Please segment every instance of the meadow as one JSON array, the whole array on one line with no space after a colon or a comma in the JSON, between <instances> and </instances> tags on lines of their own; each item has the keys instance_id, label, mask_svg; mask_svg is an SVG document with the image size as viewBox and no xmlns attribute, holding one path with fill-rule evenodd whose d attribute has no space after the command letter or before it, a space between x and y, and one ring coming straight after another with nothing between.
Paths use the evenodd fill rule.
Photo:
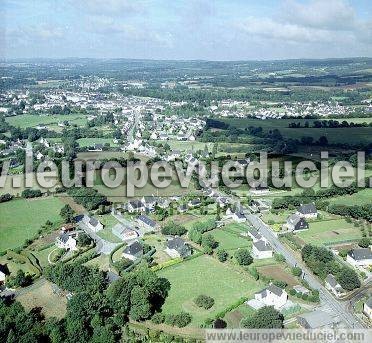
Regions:
<instances>
[{"instance_id":1,"label":"meadow","mask_svg":"<svg viewBox=\"0 0 372 343\"><path fill-rule=\"evenodd\" d=\"M33 237L47 220L54 222L61 220L59 213L64 204L59 199L54 197L41 197L43 198L29 199L17 199L0 204L0 251L1 251L18 247L22 245L26 239Z\"/></svg>"},{"instance_id":2,"label":"meadow","mask_svg":"<svg viewBox=\"0 0 372 343\"><path fill-rule=\"evenodd\" d=\"M211 256L203 255L167 268L158 272L158 276L167 278L171 284L171 289L165 303L162 308L164 313L178 313L181 311L186 311L192 315L192 326L199 326L208 318L212 317L232 304L242 297L252 297L254 293L262 288L261 282L253 280L249 275L233 268L228 264L224 264L219 262ZM215 301L214 305L210 310L201 309L194 304L194 300L199 294L204 294L212 297Z\"/></svg>"},{"instance_id":3,"label":"meadow","mask_svg":"<svg viewBox=\"0 0 372 343\"><path fill-rule=\"evenodd\" d=\"M58 126L58 122L68 121L71 125L75 124L79 126L85 125L87 121L86 117L82 114L57 115L39 115L23 114L25 115L20 115L8 117L7 116L6 120L10 125L24 129L30 127L35 127L39 125L52 126L56 130L61 130L62 128Z\"/></svg>"},{"instance_id":4,"label":"meadow","mask_svg":"<svg viewBox=\"0 0 372 343\"><path fill-rule=\"evenodd\" d=\"M218 247L226 250L230 252L240 248L251 248L252 244L251 240L249 238L241 236L240 233L244 231L234 231L241 228L237 228L237 224L229 224L222 228L213 230L210 232L218 243L219 243ZM247 231L249 227L245 227L245 231Z\"/></svg>"},{"instance_id":5,"label":"meadow","mask_svg":"<svg viewBox=\"0 0 372 343\"><path fill-rule=\"evenodd\" d=\"M304 231L297 233L297 236L301 238L305 242L319 245L323 244L332 243L336 243L351 240L357 240L363 237L362 236L360 229L352 223L348 223L345 219L335 219L333 220L317 221L309 223L309 230Z\"/></svg>"}]
</instances>

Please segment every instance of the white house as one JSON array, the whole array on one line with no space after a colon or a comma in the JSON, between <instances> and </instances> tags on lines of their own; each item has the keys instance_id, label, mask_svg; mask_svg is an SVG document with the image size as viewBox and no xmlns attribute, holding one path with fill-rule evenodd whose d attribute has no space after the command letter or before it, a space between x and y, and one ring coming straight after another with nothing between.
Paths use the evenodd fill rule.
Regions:
<instances>
[{"instance_id":1,"label":"white house","mask_svg":"<svg viewBox=\"0 0 372 343\"><path fill-rule=\"evenodd\" d=\"M155 221L148 217L144 215L140 215L136 220L137 225L141 228L148 232L154 231L159 227L157 223Z\"/></svg>"},{"instance_id":2,"label":"white house","mask_svg":"<svg viewBox=\"0 0 372 343\"><path fill-rule=\"evenodd\" d=\"M135 241L129 245L123 250L122 257L128 259L132 261L134 261L139 258L142 257L143 253L143 248L142 244L138 241Z\"/></svg>"},{"instance_id":3,"label":"white house","mask_svg":"<svg viewBox=\"0 0 372 343\"><path fill-rule=\"evenodd\" d=\"M76 239L72 237L72 236L65 232L63 232L57 237L56 242L56 246L62 249L75 251L76 249L77 251L77 243Z\"/></svg>"},{"instance_id":4,"label":"white house","mask_svg":"<svg viewBox=\"0 0 372 343\"><path fill-rule=\"evenodd\" d=\"M95 232L97 232L103 229L103 224L101 223L95 218L88 215L84 215L83 220L82 220L85 225L90 229Z\"/></svg>"},{"instance_id":5,"label":"white house","mask_svg":"<svg viewBox=\"0 0 372 343\"><path fill-rule=\"evenodd\" d=\"M274 306L274 308L278 310L279 309L285 305L288 299L288 295L285 290L282 289L271 283L268 287L259 292L255 294L255 299L260 302L267 306Z\"/></svg>"},{"instance_id":6,"label":"white house","mask_svg":"<svg viewBox=\"0 0 372 343\"><path fill-rule=\"evenodd\" d=\"M259 240L255 242L253 242L252 248L252 252L253 258L257 259L261 259L270 258L273 256L273 251L270 245L264 240Z\"/></svg>"},{"instance_id":7,"label":"white house","mask_svg":"<svg viewBox=\"0 0 372 343\"><path fill-rule=\"evenodd\" d=\"M372 265L372 253L370 248L359 248L351 250L350 250L348 254L347 253L346 261L355 267L367 267Z\"/></svg>"},{"instance_id":8,"label":"white house","mask_svg":"<svg viewBox=\"0 0 372 343\"><path fill-rule=\"evenodd\" d=\"M295 213L295 214L290 215L287 219L286 225L285 223L284 226L288 228L288 230L296 232L309 229L309 225L305 219L299 215Z\"/></svg>"},{"instance_id":9,"label":"white house","mask_svg":"<svg viewBox=\"0 0 372 343\"><path fill-rule=\"evenodd\" d=\"M141 212L145 211L145 207L141 200L133 200L128 202L128 206L127 206L129 214L130 213Z\"/></svg>"},{"instance_id":10,"label":"white house","mask_svg":"<svg viewBox=\"0 0 372 343\"><path fill-rule=\"evenodd\" d=\"M344 293L344 291L340 284L339 284L335 278L332 274L328 274L325 280L325 287L330 291L337 297L338 297Z\"/></svg>"},{"instance_id":11,"label":"white house","mask_svg":"<svg viewBox=\"0 0 372 343\"><path fill-rule=\"evenodd\" d=\"M6 279L6 276L10 274L9 273L8 269L6 265L1 265L0 263L0 284L5 283Z\"/></svg>"},{"instance_id":12,"label":"white house","mask_svg":"<svg viewBox=\"0 0 372 343\"><path fill-rule=\"evenodd\" d=\"M181 257L184 258L190 255L191 255L191 249L188 244L186 244L180 237L176 237L167 241L165 252L172 258L177 258Z\"/></svg>"},{"instance_id":13,"label":"white house","mask_svg":"<svg viewBox=\"0 0 372 343\"><path fill-rule=\"evenodd\" d=\"M250 228L248 231L248 236L254 241L252 242L256 242L262 240L263 238L259 232L254 228Z\"/></svg>"},{"instance_id":14,"label":"white house","mask_svg":"<svg viewBox=\"0 0 372 343\"><path fill-rule=\"evenodd\" d=\"M229 207L226 211L226 217L229 218L230 218L239 223L247 221L245 216L242 212L238 211L232 211Z\"/></svg>"},{"instance_id":15,"label":"white house","mask_svg":"<svg viewBox=\"0 0 372 343\"><path fill-rule=\"evenodd\" d=\"M372 297L371 297L364 303L363 308L363 312L371 321L372 319Z\"/></svg>"},{"instance_id":16,"label":"white house","mask_svg":"<svg viewBox=\"0 0 372 343\"><path fill-rule=\"evenodd\" d=\"M311 203L307 204L303 204L298 208L297 213L299 216L308 219L316 219L318 215L318 213L314 203Z\"/></svg>"},{"instance_id":17,"label":"white house","mask_svg":"<svg viewBox=\"0 0 372 343\"><path fill-rule=\"evenodd\" d=\"M151 211L154 210L157 203L157 201L156 197L152 196L144 196L142 199L142 203L145 207L146 208Z\"/></svg>"},{"instance_id":18,"label":"white house","mask_svg":"<svg viewBox=\"0 0 372 343\"><path fill-rule=\"evenodd\" d=\"M112 233L116 235L119 238L124 241L128 241L137 239L138 237L139 236L137 231L121 224L116 224L112 229Z\"/></svg>"}]
</instances>

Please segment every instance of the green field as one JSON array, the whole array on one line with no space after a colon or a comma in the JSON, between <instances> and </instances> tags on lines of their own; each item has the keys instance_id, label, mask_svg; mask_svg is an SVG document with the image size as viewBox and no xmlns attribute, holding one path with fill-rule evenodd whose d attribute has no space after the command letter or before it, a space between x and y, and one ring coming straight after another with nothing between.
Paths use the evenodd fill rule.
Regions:
<instances>
[{"instance_id":1,"label":"green field","mask_svg":"<svg viewBox=\"0 0 372 343\"><path fill-rule=\"evenodd\" d=\"M28 199L18 199L3 203L0 204L0 251L18 247L22 245L26 239L33 237L47 220L54 222L62 219L59 216L60 209L63 207L63 203L57 198L52 197L44 198Z\"/></svg>"},{"instance_id":2,"label":"green field","mask_svg":"<svg viewBox=\"0 0 372 343\"><path fill-rule=\"evenodd\" d=\"M83 126L87 121L86 117L82 114L58 115L35 115L25 114L23 115L19 115L6 118L6 121L11 125L22 128L35 127L39 125L52 126L58 125L58 123L66 120L70 122L70 124L75 124L79 126ZM57 127L61 130L63 128Z\"/></svg>"},{"instance_id":3,"label":"green field","mask_svg":"<svg viewBox=\"0 0 372 343\"><path fill-rule=\"evenodd\" d=\"M348 223L343 219L334 219L336 220L331 220L315 222L310 222L309 226L309 230L304 231L297 234L299 237L307 243L319 244L332 243L336 243L341 242L347 240L357 240L362 238L361 230L352 223Z\"/></svg>"},{"instance_id":4,"label":"green field","mask_svg":"<svg viewBox=\"0 0 372 343\"><path fill-rule=\"evenodd\" d=\"M112 138L82 138L77 140L77 143L78 141L80 147L87 147L94 146L94 144L104 144L108 143L111 147L115 147L118 146L118 145L114 143Z\"/></svg>"},{"instance_id":5,"label":"green field","mask_svg":"<svg viewBox=\"0 0 372 343\"><path fill-rule=\"evenodd\" d=\"M97 234L103 239L113 243L121 243L122 241L116 236L112 233L112 229L115 225L119 223L111 214L105 214L107 215L102 215L97 217L98 220L104 225L104 229L100 230Z\"/></svg>"},{"instance_id":6,"label":"green field","mask_svg":"<svg viewBox=\"0 0 372 343\"><path fill-rule=\"evenodd\" d=\"M192 151L192 149L195 151L200 150L204 150L205 145L207 145L209 151L212 151L213 145L213 143L207 143L196 141L188 141L168 140L169 141L156 140L155 142L159 144L159 143L163 144L167 144L170 146L171 150L178 150L182 152L185 151Z\"/></svg>"},{"instance_id":7,"label":"green field","mask_svg":"<svg viewBox=\"0 0 372 343\"><path fill-rule=\"evenodd\" d=\"M304 136L311 136L316 140L322 136L326 136L329 143L369 143L372 132L372 127L335 128L289 128L288 125L293 122L300 123L304 123L307 121L310 123L315 120L307 119L279 119L281 120L269 119L264 120L252 118L239 119L237 118L230 118L222 120L232 126L242 129L250 127L248 126L262 127L264 131L270 131L268 130L278 129L284 137L288 138L299 139Z\"/></svg>"},{"instance_id":8,"label":"green field","mask_svg":"<svg viewBox=\"0 0 372 343\"><path fill-rule=\"evenodd\" d=\"M347 195L333 198L329 200L331 204L344 205L366 205L371 203L372 199L372 189L365 189L351 195Z\"/></svg>"},{"instance_id":9,"label":"green field","mask_svg":"<svg viewBox=\"0 0 372 343\"><path fill-rule=\"evenodd\" d=\"M178 313L181 311L186 311L192 315L192 326L199 326L203 323L206 318L212 317L238 300L242 297L251 297L257 291L261 289L262 284L258 281L254 281L249 275L238 270L233 269L231 265L221 263L209 256L203 255L202 256L186 261L158 272L158 276L167 278L171 284L171 289L163 307L163 313ZM194 304L193 300L200 294L205 294L214 298L215 302L214 306L210 310L201 309Z\"/></svg>"},{"instance_id":10,"label":"green field","mask_svg":"<svg viewBox=\"0 0 372 343\"><path fill-rule=\"evenodd\" d=\"M251 240L245 237L239 235L239 233L234 233L232 228L231 229L230 227L231 231L227 231L226 229L235 224L231 224L220 229L216 229L210 232L213 236L215 240L219 242L218 248L220 248L224 249L228 251L235 250L239 248L251 248ZM247 231L247 226L246 229Z\"/></svg>"}]
</instances>

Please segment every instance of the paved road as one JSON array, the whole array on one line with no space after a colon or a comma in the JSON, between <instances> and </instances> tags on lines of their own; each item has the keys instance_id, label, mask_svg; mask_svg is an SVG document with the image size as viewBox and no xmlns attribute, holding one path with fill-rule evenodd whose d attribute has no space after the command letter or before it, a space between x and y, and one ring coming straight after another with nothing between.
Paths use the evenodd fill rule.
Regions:
<instances>
[{"instance_id":1,"label":"paved road","mask_svg":"<svg viewBox=\"0 0 372 343\"><path fill-rule=\"evenodd\" d=\"M365 326L359 322L358 318L348 311L347 304L341 302L334 298L318 280L317 278L313 276L301 261L286 247L280 242L278 238L266 224L256 215L250 214L248 210L244 208L247 219L261 234L272 246L274 250L284 256L287 262L291 266L299 266L303 271L303 279L313 288L319 290L321 304L330 310L347 324L351 328L362 328Z\"/></svg>"},{"instance_id":2,"label":"paved road","mask_svg":"<svg viewBox=\"0 0 372 343\"><path fill-rule=\"evenodd\" d=\"M105 240L98 235L88 227L81 221L78 224L80 228L84 230L86 234L90 236L96 243L96 251L105 255L110 255L110 253L121 243L115 243L109 242Z\"/></svg>"}]
</instances>

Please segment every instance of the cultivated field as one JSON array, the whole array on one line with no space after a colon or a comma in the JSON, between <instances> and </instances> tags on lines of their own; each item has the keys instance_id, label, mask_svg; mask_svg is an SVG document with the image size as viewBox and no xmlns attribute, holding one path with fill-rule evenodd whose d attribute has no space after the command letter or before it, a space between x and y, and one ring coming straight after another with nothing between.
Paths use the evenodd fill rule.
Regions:
<instances>
[{"instance_id":1,"label":"cultivated field","mask_svg":"<svg viewBox=\"0 0 372 343\"><path fill-rule=\"evenodd\" d=\"M262 287L261 283L253 280L248 274L235 270L228 264L224 264L209 256L204 255L165 269L158 272L159 276L167 278L171 284L171 289L168 297L163 307L164 313L178 313L181 311L189 312L193 317L192 326L199 326L207 318L211 317L235 302L242 297L250 297ZM214 298L215 302L214 306L210 310L201 309L194 304L193 300L200 294L205 294Z\"/></svg>"},{"instance_id":2,"label":"cultivated field","mask_svg":"<svg viewBox=\"0 0 372 343\"><path fill-rule=\"evenodd\" d=\"M41 227L48 220L55 222L61 220L59 214L60 210L63 206L63 204L58 198L52 197L43 198L29 199L18 199L3 203L0 204L0 251L7 249L15 248L23 244L25 240L35 235Z\"/></svg>"}]
</instances>

